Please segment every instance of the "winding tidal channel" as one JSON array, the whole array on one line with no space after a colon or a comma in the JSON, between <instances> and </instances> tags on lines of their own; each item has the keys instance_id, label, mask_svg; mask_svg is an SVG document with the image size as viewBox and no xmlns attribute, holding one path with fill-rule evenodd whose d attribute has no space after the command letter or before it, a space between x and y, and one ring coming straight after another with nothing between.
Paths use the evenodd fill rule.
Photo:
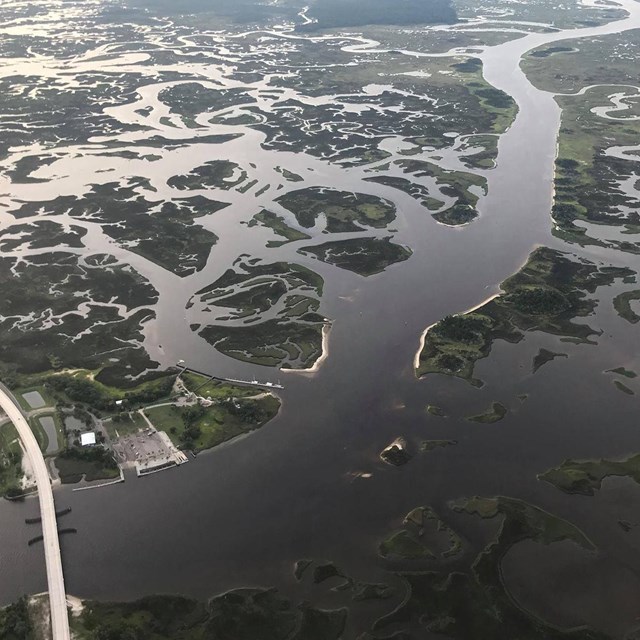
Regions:
<instances>
[{"instance_id":1,"label":"winding tidal channel","mask_svg":"<svg viewBox=\"0 0 640 640\"><path fill-rule=\"evenodd\" d=\"M522 380L513 375L542 343L529 337L517 363L507 344L496 344L490 363L479 364L485 388L468 390L461 380L437 376L416 380L412 365L422 331L445 316L469 309L498 292L500 282L519 269L534 246L568 247L550 234L553 175L560 110L552 95L534 88L520 69L520 59L530 49L563 40L613 34L640 27L640 2L620 0L630 17L601 26L530 34L480 52L486 81L514 98L520 108L514 124L500 139L497 167L486 173L490 188L479 204L480 218L463 230L436 225L408 195L366 182L366 191L394 200L398 209L396 242L412 246L412 258L371 279L318 263L312 267L325 278L322 312L333 319L326 359L316 373L276 372L225 358L190 331L184 308L193 292L215 281L242 247L244 230L236 224L241 197L207 226L221 238L206 270L182 280L120 248L92 226L85 241L128 261L159 290L158 316L146 335L150 354L167 366L183 358L194 368L228 377L281 379L282 413L264 429L203 454L179 469L93 491L55 490L57 508L73 508L64 523L79 532L61 539L67 590L81 598L125 600L151 593L179 593L204 598L238 586L273 586L297 599L318 597L293 579L292 564L301 557L332 560L360 580L396 580L377 553L377 544L408 511L419 504L441 505L462 495L514 495L562 512L587 529L602 551L599 560L569 554L544 561L534 552L513 564L569 563L557 589L575 587L575 567L590 579L625 585L626 592L640 599L640 580L629 567L640 567L640 542L616 543L607 517L537 481L535 475L563 457L597 455L608 436L598 426L616 421L630 422L624 409L599 403L592 378L580 372L633 346L634 334L623 326L607 348L606 335L614 316L602 318L604 356L585 349L573 353L563 373ZM453 402L459 415L470 415L499 397L513 397L525 391L531 399L518 410L517 423L509 430L486 430L453 423L428 432L431 438L455 438L459 443L397 469L380 463L378 453L397 436L426 438L424 405L433 400ZM0 603L47 588L42 550L26 544L32 533L23 522L38 511L35 500L19 504L0 502ZM261 150L259 133L241 127L244 136L225 145L224 156L241 164L255 163L261 184L270 182L287 153ZM361 168L342 169L306 156L297 166L306 186L327 185L354 190L365 175ZM26 187L36 199L78 190L77 168L89 160L85 157L47 170L72 177L39 185L1 186L17 198ZM613 619L606 602L590 602L589 622L614 633L633 617L632 608L623 604ZM579 592L566 598L563 613L540 609L564 625L578 622L587 600ZM350 622L352 633L398 604L394 601L365 605ZM172 152L173 172L210 152L194 138L187 148ZM619 503L640 499L638 487L622 483L611 489ZM158 85L141 89L160 127L161 107L157 102ZM620 452L637 446L638 438L630 427L618 435ZM137 118L132 106L111 109L122 122ZM248 254L265 257L264 238L257 234L257 245L244 249ZM473 547L483 542L462 520L458 524ZM162 197L168 175L155 174L156 199ZM589 249L592 260L615 261L604 249ZM299 260L294 246L282 249L282 259ZM323 605L339 604L339 594L323 594ZM625 255L628 266L640 271L640 258Z\"/></svg>"}]
</instances>

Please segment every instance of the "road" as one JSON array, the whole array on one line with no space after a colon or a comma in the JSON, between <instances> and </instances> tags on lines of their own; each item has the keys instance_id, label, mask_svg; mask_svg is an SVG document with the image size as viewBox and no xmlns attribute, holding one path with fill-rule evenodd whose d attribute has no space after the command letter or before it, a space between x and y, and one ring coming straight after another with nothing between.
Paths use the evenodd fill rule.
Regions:
<instances>
[{"instance_id":1,"label":"road","mask_svg":"<svg viewBox=\"0 0 640 640\"><path fill-rule=\"evenodd\" d=\"M0 405L15 426L31 464L38 490L42 527L51 615L52 640L70 640L70 634L64 580L53 494L52 488L46 463L36 439L20 408L6 390L0 387Z\"/></svg>"}]
</instances>

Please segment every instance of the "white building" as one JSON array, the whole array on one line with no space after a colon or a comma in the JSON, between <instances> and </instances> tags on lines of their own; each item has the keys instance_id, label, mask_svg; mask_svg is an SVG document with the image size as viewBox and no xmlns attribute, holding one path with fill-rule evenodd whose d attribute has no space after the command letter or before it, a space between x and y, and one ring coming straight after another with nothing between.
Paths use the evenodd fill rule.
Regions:
<instances>
[{"instance_id":1,"label":"white building","mask_svg":"<svg viewBox=\"0 0 640 640\"><path fill-rule=\"evenodd\" d=\"M96 445L96 434L93 432L87 432L80 435L81 446L92 446Z\"/></svg>"}]
</instances>

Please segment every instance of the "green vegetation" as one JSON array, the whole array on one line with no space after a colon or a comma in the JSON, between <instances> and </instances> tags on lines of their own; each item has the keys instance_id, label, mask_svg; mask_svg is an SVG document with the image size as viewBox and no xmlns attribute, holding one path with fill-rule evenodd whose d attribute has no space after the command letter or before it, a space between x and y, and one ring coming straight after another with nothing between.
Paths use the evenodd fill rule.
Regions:
<instances>
[{"instance_id":1,"label":"green vegetation","mask_svg":"<svg viewBox=\"0 0 640 640\"><path fill-rule=\"evenodd\" d=\"M555 352L542 348L541 347L533 360L532 369L532 373L536 372L544 365L552 361L556 358L562 357L566 358L569 354Z\"/></svg>"},{"instance_id":2,"label":"green vegetation","mask_svg":"<svg viewBox=\"0 0 640 640\"><path fill-rule=\"evenodd\" d=\"M575 50L571 47L559 46L552 46L542 49L537 49L529 54L531 57L538 58L545 58L557 53L571 52Z\"/></svg>"},{"instance_id":3,"label":"green vegetation","mask_svg":"<svg viewBox=\"0 0 640 640\"><path fill-rule=\"evenodd\" d=\"M454 510L487 518L501 517L502 521L497 537L476 558L468 569L402 573L408 585L408 597L394 612L379 619L373 627L378 631L387 630L397 623L414 624L426 633L440 634L460 640L475 640L479 638L517 638L521 640L605 640L605 635L585 629L564 631L550 625L519 607L507 591L502 578L501 563L507 552L518 542L525 540L546 544L568 540L588 550L593 550L593 545L580 530L568 522L523 501L505 497L489 498L474 498L459 501L453 505Z\"/></svg>"},{"instance_id":4,"label":"green vegetation","mask_svg":"<svg viewBox=\"0 0 640 640\"><path fill-rule=\"evenodd\" d=\"M380 453L380 458L388 464L395 466L401 466L409 462L412 456L407 449L407 441L402 437L397 438Z\"/></svg>"},{"instance_id":5,"label":"green vegetation","mask_svg":"<svg viewBox=\"0 0 640 640\"><path fill-rule=\"evenodd\" d=\"M380 544L379 551L380 555L385 558L415 559L430 558L434 557L427 547L423 545L414 533L404 530L400 530L392 534Z\"/></svg>"},{"instance_id":6,"label":"green vegetation","mask_svg":"<svg viewBox=\"0 0 640 640\"><path fill-rule=\"evenodd\" d=\"M490 409L483 413L467 417L466 420L486 424L491 424L502 420L507 413L507 408L499 402L493 402Z\"/></svg>"},{"instance_id":7,"label":"green vegetation","mask_svg":"<svg viewBox=\"0 0 640 640\"><path fill-rule=\"evenodd\" d=\"M636 454L626 459L617 461L604 459L596 460L585 460L581 461L570 459L565 460L559 467L553 468L539 475L538 478L548 482L564 492L572 494L593 495L595 491L601 488L602 480L609 476L626 476L640 484L640 454Z\"/></svg>"},{"instance_id":8,"label":"green vegetation","mask_svg":"<svg viewBox=\"0 0 640 640\"><path fill-rule=\"evenodd\" d=\"M254 216L248 226L254 226L259 223L272 229L274 233L286 239L282 241L268 241L267 247L274 248L290 242L309 239L310 236L302 232L287 225L283 217L279 216L272 212L267 210L263 210Z\"/></svg>"},{"instance_id":9,"label":"green vegetation","mask_svg":"<svg viewBox=\"0 0 640 640\"><path fill-rule=\"evenodd\" d=\"M327 562L325 563L317 564L313 570L313 582L316 584L320 584L329 579L336 577L346 577L340 569L332 562Z\"/></svg>"},{"instance_id":10,"label":"green vegetation","mask_svg":"<svg viewBox=\"0 0 640 640\"><path fill-rule=\"evenodd\" d=\"M379 552L382 557L392 559L412 560L446 558L456 555L462 550L462 540L440 517L431 507L418 507L409 512L404 519L402 528L394 532L379 545Z\"/></svg>"},{"instance_id":11,"label":"green vegetation","mask_svg":"<svg viewBox=\"0 0 640 640\"><path fill-rule=\"evenodd\" d=\"M73 625L80 640L184 640L200 640L207 638L218 640L339 640L342 636L346 620L346 610L324 610L316 609L307 604L295 605L272 589L235 589L212 599L207 603L176 596L150 596L134 602L122 603L87 602L85 610Z\"/></svg>"},{"instance_id":12,"label":"green vegetation","mask_svg":"<svg viewBox=\"0 0 640 640\"><path fill-rule=\"evenodd\" d=\"M180 378L183 382L188 391L195 393L199 396L205 398L212 400L225 400L231 397L236 398L245 398L254 396L263 392L253 387L236 385L226 382L206 377L189 371L186 371L180 374Z\"/></svg>"},{"instance_id":13,"label":"green vegetation","mask_svg":"<svg viewBox=\"0 0 640 640\"><path fill-rule=\"evenodd\" d=\"M444 409L438 406L429 404L426 409L427 413L434 416L439 417L447 417L447 415Z\"/></svg>"},{"instance_id":14,"label":"green vegetation","mask_svg":"<svg viewBox=\"0 0 640 640\"><path fill-rule=\"evenodd\" d=\"M237 264L235 270L229 269L214 283L198 292L189 302L190 306L198 303L204 311L214 307L233 310L230 315L217 318L220 324L206 326L199 331L200 335L221 352L233 358L267 366L280 366L286 368L305 368L311 366L322 353L322 332L327 320L316 312L319 306L317 296L321 295L324 282L319 275L303 266L282 262L268 264ZM262 321L262 314L268 311L275 311L275 317ZM224 323L239 318L245 319L242 325Z\"/></svg>"},{"instance_id":15,"label":"green vegetation","mask_svg":"<svg viewBox=\"0 0 640 640\"><path fill-rule=\"evenodd\" d=\"M14 213L16 217L67 214L75 218L99 224L105 233L127 249L182 277L200 270L205 266L212 247L217 241L217 236L194 222L196 218L214 213L228 205L200 196L178 198L171 200L150 200L137 189L145 182L143 178L131 178L126 185L115 183L93 185L89 191L81 197L62 196L47 202L26 203Z\"/></svg>"},{"instance_id":16,"label":"green vegetation","mask_svg":"<svg viewBox=\"0 0 640 640\"><path fill-rule=\"evenodd\" d=\"M226 160L212 160L201 166L194 168L189 174L174 176L168 180L167 184L172 187L181 190L201 190L215 188L228 190L236 187L246 180L247 176L246 172L241 170L237 164Z\"/></svg>"},{"instance_id":17,"label":"green vegetation","mask_svg":"<svg viewBox=\"0 0 640 640\"><path fill-rule=\"evenodd\" d=\"M434 219L443 224L451 226L458 226L467 224L477 217L478 213L474 208L467 204L456 204L443 211L433 214Z\"/></svg>"},{"instance_id":18,"label":"green vegetation","mask_svg":"<svg viewBox=\"0 0 640 640\"><path fill-rule=\"evenodd\" d=\"M395 176L385 175L377 175L377 176L365 178L366 181L377 183L392 187L404 192L416 199L420 204L430 210L436 210L441 208L444 204L442 201L431 195L431 193L425 185L414 182L408 179Z\"/></svg>"},{"instance_id":19,"label":"green vegetation","mask_svg":"<svg viewBox=\"0 0 640 640\"><path fill-rule=\"evenodd\" d=\"M87 482L112 479L118 477L120 472L112 453L100 446L78 448L76 447L66 449L56 456L55 464L63 484L80 482L84 478Z\"/></svg>"},{"instance_id":20,"label":"green vegetation","mask_svg":"<svg viewBox=\"0 0 640 640\"><path fill-rule=\"evenodd\" d=\"M637 191L625 185L635 183L637 159L633 154L608 154L613 147L635 147L640 131L640 123L637 119L637 103L629 102L631 109L617 112L610 97L615 94L636 96L637 74L633 61L640 51L640 32L633 30L587 41L579 40L566 42L565 52L555 52L551 66L541 55L545 49L532 52L525 60L524 69L534 83L545 90L569 95L558 95L556 101L563 107L556 170L553 215L556 225L553 233L568 241L610 247L633 253L640 252L637 242L625 239L625 234L637 234L640 228ZM585 87L590 87L584 93L576 94Z\"/></svg>"},{"instance_id":21,"label":"green vegetation","mask_svg":"<svg viewBox=\"0 0 640 640\"><path fill-rule=\"evenodd\" d=\"M4 608L0 609L0 637L4 640L35 640L34 627L30 619L27 598L23 597L15 603Z\"/></svg>"},{"instance_id":22,"label":"green vegetation","mask_svg":"<svg viewBox=\"0 0 640 640\"><path fill-rule=\"evenodd\" d=\"M103 423L110 437L114 438L136 433L148 427L148 424L137 410L132 412L123 412L113 415L111 419Z\"/></svg>"},{"instance_id":23,"label":"green vegetation","mask_svg":"<svg viewBox=\"0 0 640 640\"><path fill-rule=\"evenodd\" d=\"M214 404L207 407L199 404L187 406L166 405L147 409L145 413L154 426L159 430L165 431L176 445L181 448L198 451L214 447L238 436L256 430L268 422L278 413L280 402L278 398L270 394L256 393L254 397L247 397L245 388L227 387L231 394L227 396L215 396Z\"/></svg>"},{"instance_id":24,"label":"green vegetation","mask_svg":"<svg viewBox=\"0 0 640 640\"><path fill-rule=\"evenodd\" d=\"M408 259L413 254L410 249L394 243L388 238L358 238L346 240L329 242L313 246L302 247L298 252L304 254L312 254L322 261L354 272L366 277L384 271L388 266Z\"/></svg>"},{"instance_id":25,"label":"green vegetation","mask_svg":"<svg viewBox=\"0 0 640 640\"><path fill-rule=\"evenodd\" d=\"M324 216L327 222L326 229L329 233L362 231L364 227L384 228L396 218L395 207L392 203L376 196L359 193L352 193L326 188L312 187L286 193L275 201L294 214L299 224L306 229L314 226L320 216Z\"/></svg>"},{"instance_id":26,"label":"green vegetation","mask_svg":"<svg viewBox=\"0 0 640 640\"><path fill-rule=\"evenodd\" d=\"M640 319L640 315L634 311L630 302L640 300L640 290L630 291L624 292L616 296L613 300L613 305L619 316L626 320L628 323L636 324Z\"/></svg>"},{"instance_id":27,"label":"green vegetation","mask_svg":"<svg viewBox=\"0 0 640 640\"><path fill-rule=\"evenodd\" d=\"M299 581L302 580L303 576L308 568L310 567L313 561L309 559L303 559L296 561L294 568L294 576L298 582Z\"/></svg>"},{"instance_id":28,"label":"green vegetation","mask_svg":"<svg viewBox=\"0 0 640 640\"><path fill-rule=\"evenodd\" d=\"M236 106L255 103L255 99L243 88L215 88L203 86L200 82L185 82L167 88L160 92L158 96L161 101L170 107L171 113L179 114L186 120L205 113L209 113ZM211 172L214 176L216 172L220 172L217 178L223 180L228 177L222 164L216 166L214 161L202 168L203 173ZM234 139L235 135L219 136L219 142ZM209 164L212 168L207 168ZM158 0L154 0L157 4Z\"/></svg>"},{"instance_id":29,"label":"green vegetation","mask_svg":"<svg viewBox=\"0 0 640 640\"><path fill-rule=\"evenodd\" d=\"M434 450L438 448L443 448L448 446L452 446L457 444L457 440L423 440L420 446L420 450L426 453Z\"/></svg>"},{"instance_id":30,"label":"green vegetation","mask_svg":"<svg viewBox=\"0 0 640 640\"><path fill-rule=\"evenodd\" d=\"M628 395L635 395L635 392L619 380L614 380L613 383L616 388L620 391Z\"/></svg>"},{"instance_id":31,"label":"green vegetation","mask_svg":"<svg viewBox=\"0 0 640 640\"><path fill-rule=\"evenodd\" d=\"M325 323L315 319L304 323L272 319L252 326L228 327L211 325L202 329L199 334L222 353L236 359L266 366L279 366L283 368L309 368L322 354L322 329Z\"/></svg>"},{"instance_id":32,"label":"green vegetation","mask_svg":"<svg viewBox=\"0 0 640 640\"><path fill-rule=\"evenodd\" d=\"M168 398L172 391L176 375L166 371L141 383L129 388L119 388L105 384L111 380L100 381L106 377L103 370L96 373L85 370L81 370L71 373L62 373L49 375L43 378L45 385L49 392L57 402L77 404L104 411L119 412L124 408L129 409ZM126 401L121 406L115 403L120 400Z\"/></svg>"},{"instance_id":33,"label":"green vegetation","mask_svg":"<svg viewBox=\"0 0 640 640\"><path fill-rule=\"evenodd\" d=\"M363 582L345 574L342 569L332 562L303 559L296 562L294 568L294 575L297 581L301 583L307 576L309 582L315 585L322 585L333 578L339 578L339 584L331 583L327 585L332 592L348 593L353 601L376 600L383 600L392 597L396 592L395 588L385 583L373 583ZM312 567L313 571L307 571Z\"/></svg>"},{"instance_id":34,"label":"green vegetation","mask_svg":"<svg viewBox=\"0 0 640 640\"><path fill-rule=\"evenodd\" d=\"M416 178L434 178L440 190L438 195L454 199L451 203L443 209L431 215L440 223L455 226L469 223L478 215L476 208L479 196L472 188L486 195L487 189L487 179L476 174L444 169L433 163L420 160L408 159L397 162L405 172L412 174Z\"/></svg>"},{"instance_id":35,"label":"green vegetation","mask_svg":"<svg viewBox=\"0 0 640 640\"><path fill-rule=\"evenodd\" d=\"M141 305L156 303L157 292L145 279L124 266L100 261L83 260L78 255L62 252L34 254L19 260L10 257L0 258L0 281L4 294L0 303L0 329L4 338L0 347L0 360L6 373L2 378L12 386L30 386L33 382L13 379L15 375L40 373L67 368L103 369L101 375L106 378L115 377L125 386L129 377L156 367L141 345L143 324L153 316L153 312ZM116 305L123 305L130 313L124 316Z\"/></svg>"},{"instance_id":36,"label":"green vegetation","mask_svg":"<svg viewBox=\"0 0 640 640\"><path fill-rule=\"evenodd\" d=\"M636 378L638 374L635 371L629 370L624 367L619 367L614 369L610 369L605 372L610 373L614 373L625 377L631 379Z\"/></svg>"},{"instance_id":37,"label":"green vegetation","mask_svg":"<svg viewBox=\"0 0 640 640\"><path fill-rule=\"evenodd\" d=\"M19 443L18 434L13 424L9 422L0 425L0 495L5 496L14 496L22 493L20 483L23 475L21 463L22 463L22 450ZM0 622L0 630L2 627Z\"/></svg>"},{"instance_id":38,"label":"green vegetation","mask_svg":"<svg viewBox=\"0 0 640 640\"><path fill-rule=\"evenodd\" d=\"M630 274L628 269L597 266L584 260L576 261L557 251L544 247L535 250L521 270L502 284L503 294L472 312L462 315L445 317L428 331L419 359L418 376L436 372L460 377L477 385L482 383L472 378L476 361L489 355L494 340L519 341L524 337L524 332L535 330L572 339L577 342L587 342L598 333L587 325L573 323L574 318L586 316L592 312L598 302L587 297L587 293L592 293L600 286L611 284L614 280Z\"/></svg>"}]
</instances>

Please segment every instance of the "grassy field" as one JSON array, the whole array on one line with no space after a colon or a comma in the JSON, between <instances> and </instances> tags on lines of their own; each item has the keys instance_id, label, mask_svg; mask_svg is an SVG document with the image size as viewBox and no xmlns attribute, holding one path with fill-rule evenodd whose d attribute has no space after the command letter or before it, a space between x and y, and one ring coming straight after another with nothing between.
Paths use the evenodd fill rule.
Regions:
<instances>
[{"instance_id":1,"label":"grassy field","mask_svg":"<svg viewBox=\"0 0 640 640\"><path fill-rule=\"evenodd\" d=\"M233 401L221 400L219 404L200 408L201 413L190 422L188 418L191 407L180 407L173 405L157 407L145 410L146 415L158 430L166 431L176 446L198 451L214 447L231 439L259 428L274 417L279 410L280 402L276 397L269 395L258 399L240 400L235 405Z\"/></svg>"}]
</instances>

